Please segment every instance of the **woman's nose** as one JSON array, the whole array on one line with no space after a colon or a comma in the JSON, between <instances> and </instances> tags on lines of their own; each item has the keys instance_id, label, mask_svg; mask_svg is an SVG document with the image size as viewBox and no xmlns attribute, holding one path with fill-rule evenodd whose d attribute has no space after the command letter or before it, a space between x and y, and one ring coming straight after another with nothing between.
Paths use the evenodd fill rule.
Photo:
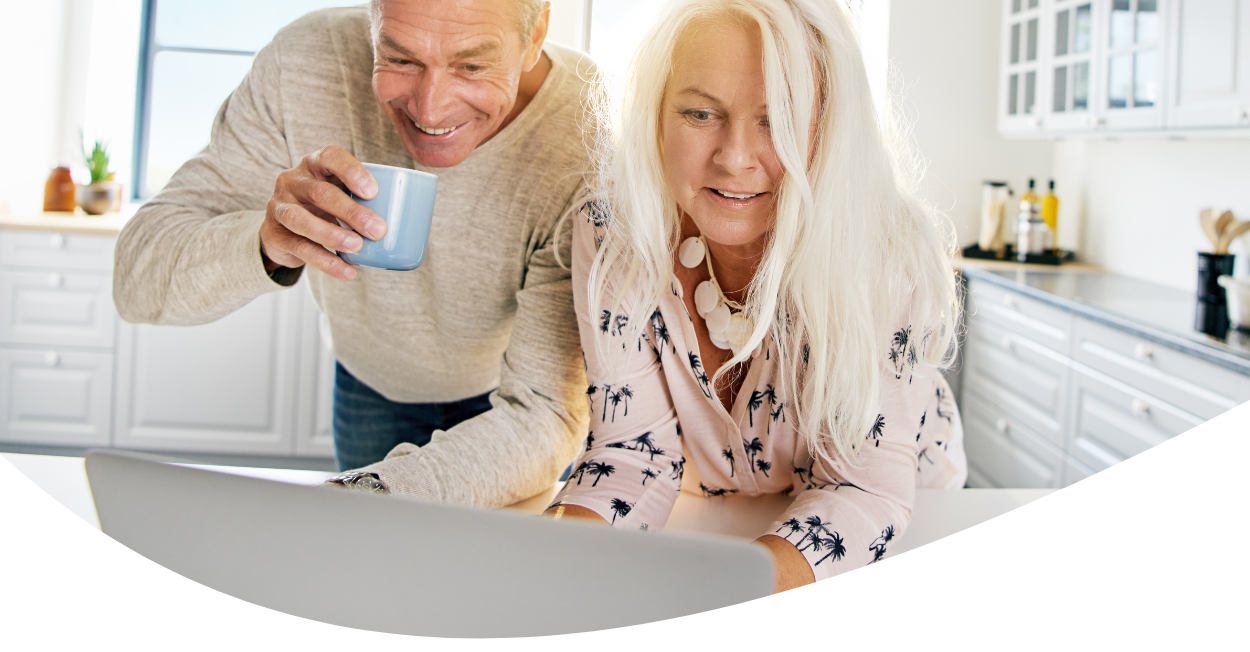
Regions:
<instances>
[{"instance_id":1,"label":"woman's nose","mask_svg":"<svg viewBox=\"0 0 1250 652\"><path fill-rule=\"evenodd\" d=\"M744 125L736 124L730 126L724 133L724 137L713 157L713 162L731 176L752 170L756 166L757 158L748 130Z\"/></svg>"}]
</instances>

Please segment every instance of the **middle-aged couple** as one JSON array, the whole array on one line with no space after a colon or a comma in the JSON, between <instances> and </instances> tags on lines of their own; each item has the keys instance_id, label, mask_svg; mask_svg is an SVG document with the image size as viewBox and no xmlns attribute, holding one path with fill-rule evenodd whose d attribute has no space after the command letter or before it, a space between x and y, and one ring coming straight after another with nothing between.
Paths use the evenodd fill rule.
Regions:
<instances>
[{"instance_id":1,"label":"middle-aged couple","mask_svg":"<svg viewBox=\"0 0 1250 652\"><path fill-rule=\"evenodd\" d=\"M208 149L186 163L123 231L118 244L114 299L125 320L192 325L218 319L262 294L294 285L307 266L311 290L328 322L338 363L334 392L334 440L343 486L456 503L502 506L542 492L572 463L575 467L547 514L634 529L662 529L681 490L712 496L790 493L794 503L756 540L774 556L778 591L873 563L908 525L916 487L962 487L967 474L958 412L939 369L951 360L958 309L948 221L913 197L910 160L874 107L854 24L837 0L673 0L635 53L621 102L593 83L594 65L578 53L545 42L549 4L540 0L376 0L368 7L316 11L280 31L217 115ZM410 273L351 267L334 255L383 236L385 223L346 194L372 197L377 187L361 161L437 172L439 187L426 261Z\"/></svg>"}]
</instances>

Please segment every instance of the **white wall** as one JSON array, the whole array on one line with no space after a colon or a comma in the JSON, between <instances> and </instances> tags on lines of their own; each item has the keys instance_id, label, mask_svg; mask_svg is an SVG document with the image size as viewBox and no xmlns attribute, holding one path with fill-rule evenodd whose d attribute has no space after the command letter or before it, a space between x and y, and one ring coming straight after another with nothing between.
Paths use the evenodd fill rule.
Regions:
<instances>
[{"instance_id":1,"label":"white wall","mask_svg":"<svg viewBox=\"0 0 1250 652\"><path fill-rule=\"evenodd\" d=\"M1020 194L1032 175L1043 189L1051 173L1052 147L1048 142L1008 141L997 135L995 110L1001 3L991 0L891 0L889 52L893 72L901 76L904 95L904 114L913 122L913 135L921 155L930 162L924 183L929 199L950 215L957 226L960 245L973 243L978 236L980 216L981 184L983 180L1005 180Z\"/></svg>"},{"instance_id":2,"label":"white wall","mask_svg":"<svg viewBox=\"0 0 1250 652\"><path fill-rule=\"evenodd\" d=\"M88 182L79 139L80 129L88 140L100 139L110 141L111 165L119 181L129 184L141 0L49 0L37 2L6 3L0 13L0 61L5 61L0 84L6 91L0 106L0 211L23 214L41 211L44 184L50 168L57 162L70 164L78 183Z\"/></svg>"},{"instance_id":3,"label":"white wall","mask_svg":"<svg viewBox=\"0 0 1250 652\"><path fill-rule=\"evenodd\" d=\"M1112 141L1099 139L1062 141L1054 144L1055 175L1062 187L1076 191L1074 209L1084 203L1084 258L1113 272L1185 290L1196 290L1196 252L1212 250L1198 224L1198 211L1209 206L1223 206L1232 209L1239 219L1250 219L1250 140L1175 140L1155 138ZM1250 244L1243 237L1231 250L1239 255L1238 268L1241 275L1250 274ZM1067 214L1061 214L1061 229Z\"/></svg>"}]
</instances>

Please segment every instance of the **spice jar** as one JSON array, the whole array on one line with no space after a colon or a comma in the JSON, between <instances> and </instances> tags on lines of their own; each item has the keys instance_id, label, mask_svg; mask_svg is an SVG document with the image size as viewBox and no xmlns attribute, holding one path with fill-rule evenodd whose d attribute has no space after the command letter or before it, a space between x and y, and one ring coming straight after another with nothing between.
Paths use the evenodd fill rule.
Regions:
<instances>
[{"instance_id":1,"label":"spice jar","mask_svg":"<svg viewBox=\"0 0 1250 652\"><path fill-rule=\"evenodd\" d=\"M71 212L75 210L76 204L75 186L69 168L65 166L58 166L50 172L45 185L45 192L43 210L47 212Z\"/></svg>"}]
</instances>

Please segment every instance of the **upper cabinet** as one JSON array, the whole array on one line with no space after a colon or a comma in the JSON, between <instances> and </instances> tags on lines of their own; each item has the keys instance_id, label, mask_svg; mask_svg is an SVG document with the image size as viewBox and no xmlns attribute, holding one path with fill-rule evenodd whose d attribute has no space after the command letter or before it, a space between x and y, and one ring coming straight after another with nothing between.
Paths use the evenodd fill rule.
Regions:
<instances>
[{"instance_id":1,"label":"upper cabinet","mask_svg":"<svg viewBox=\"0 0 1250 652\"><path fill-rule=\"evenodd\" d=\"M1174 130L1222 130L1232 134L1250 135L1250 29L1250 0L1004 0L998 119L1001 134L1014 137L1045 137L1110 133L1163 133Z\"/></svg>"}]
</instances>

